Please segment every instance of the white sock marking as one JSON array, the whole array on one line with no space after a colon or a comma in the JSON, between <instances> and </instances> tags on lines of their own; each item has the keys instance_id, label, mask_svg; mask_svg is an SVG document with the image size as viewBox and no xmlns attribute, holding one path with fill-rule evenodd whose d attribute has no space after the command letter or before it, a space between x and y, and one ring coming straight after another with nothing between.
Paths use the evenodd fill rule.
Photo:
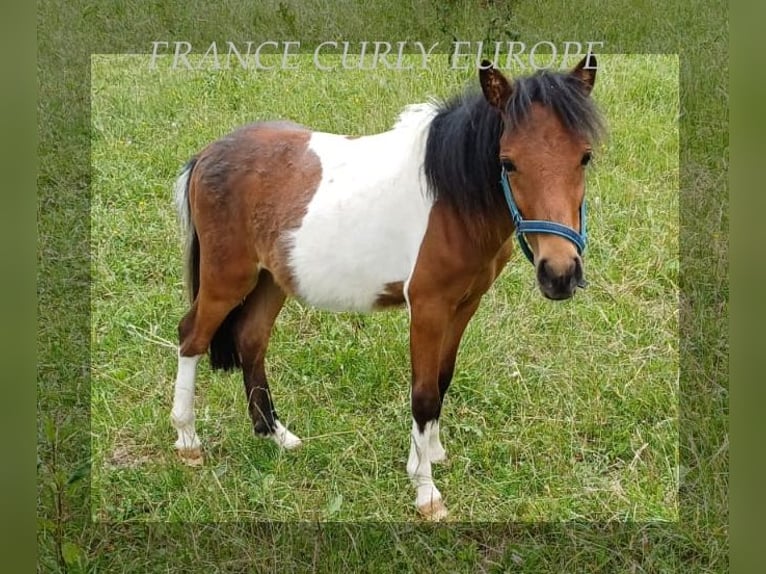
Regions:
<instances>
[{"instance_id":1,"label":"white sock marking","mask_svg":"<svg viewBox=\"0 0 766 574\"><path fill-rule=\"evenodd\" d=\"M419 429L417 423L413 420L411 436L411 446L407 466L407 471L416 488L416 506L420 507L442 499L442 495L433 483L431 468L431 435L433 430L434 420L426 423L423 434Z\"/></svg>"},{"instance_id":2,"label":"white sock marking","mask_svg":"<svg viewBox=\"0 0 766 574\"><path fill-rule=\"evenodd\" d=\"M299 438L284 427L278 419L275 423L275 430L270 436L278 446L288 450L296 448L300 446L303 442Z\"/></svg>"},{"instance_id":3,"label":"white sock marking","mask_svg":"<svg viewBox=\"0 0 766 574\"><path fill-rule=\"evenodd\" d=\"M177 376L175 383L174 400L171 415L171 420L178 433L178 438L175 444L177 449L194 449L199 448L201 444L195 430L195 417L194 408L196 367L201 355L190 357L184 357L179 354Z\"/></svg>"},{"instance_id":4,"label":"white sock marking","mask_svg":"<svg viewBox=\"0 0 766 574\"><path fill-rule=\"evenodd\" d=\"M436 462L440 462L446 459L446 452L440 440L440 432L439 421L438 419L432 422L431 433L429 437L429 449L430 459L432 463Z\"/></svg>"}]
</instances>

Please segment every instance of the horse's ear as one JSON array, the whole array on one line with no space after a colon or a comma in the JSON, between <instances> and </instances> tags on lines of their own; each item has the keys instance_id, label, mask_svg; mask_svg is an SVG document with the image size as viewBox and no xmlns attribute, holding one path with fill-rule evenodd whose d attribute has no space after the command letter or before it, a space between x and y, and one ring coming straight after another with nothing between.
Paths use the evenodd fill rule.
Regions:
<instances>
[{"instance_id":1,"label":"horse's ear","mask_svg":"<svg viewBox=\"0 0 766 574\"><path fill-rule=\"evenodd\" d=\"M503 112L512 93L513 89L511 84L500 71L493 67L491 63L487 60L483 60L479 72L481 88L487 101L494 107Z\"/></svg>"},{"instance_id":2,"label":"horse's ear","mask_svg":"<svg viewBox=\"0 0 766 574\"><path fill-rule=\"evenodd\" d=\"M595 55L590 53L584 57L571 72L571 74L583 82L583 84L586 94L590 94L595 83L597 67L597 61Z\"/></svg>"}]
</instances>

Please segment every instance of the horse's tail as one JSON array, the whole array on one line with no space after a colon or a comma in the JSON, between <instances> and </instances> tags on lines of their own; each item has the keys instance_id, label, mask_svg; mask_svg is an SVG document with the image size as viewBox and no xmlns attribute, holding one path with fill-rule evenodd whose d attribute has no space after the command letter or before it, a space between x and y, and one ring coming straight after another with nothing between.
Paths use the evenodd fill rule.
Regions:
<instances>
[{"instance_id":1,"label":"horse's tail","mask_svg":"<svg viewBox=\"0 0 766 574\"><path fill-rule=\"evenodd\" d=\"M192 219L189 198L189 190L192 173L197 162L197 158L193 157L185 165L175 184L175 201L180 222L185 234L185 271L184 276L191 303L195 302L200 286L200 246L198 236ZM241 365L234 338L234 327L243 307L239 304L227 316L219 327L211 340L209 352L212 369L233 370Z\"/></svg>"},{"instance_id":2,"label":"horse's tail","mask_svg":"<svg viewBox=\"0 0 766 574\"><path fill-rule=\"evenodd\" d=\"M191 303L195 300L199 290L199 277L200 255L199 242L195 226L192 220L189 199L189 189L192 172L198 159L194 157L187 162L177 180L174 189L174 197L177 211L182 230L185 236L184 279Z\"/></svg>"}]
</instances>

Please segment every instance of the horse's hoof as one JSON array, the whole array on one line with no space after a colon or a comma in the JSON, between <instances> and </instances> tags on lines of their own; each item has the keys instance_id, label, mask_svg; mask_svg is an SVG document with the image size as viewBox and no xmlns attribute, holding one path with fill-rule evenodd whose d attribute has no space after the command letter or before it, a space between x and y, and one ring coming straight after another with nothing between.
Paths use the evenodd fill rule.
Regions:
<instances>
[{"instance_id":1,"label":"horse's hoof","mask_svg":"<svg viewBox=\"0 0 766 574\"><path fill-rule=\"evenodd\" d=\"M448 514L446 507L441 499L435 499L424 504L418 507L418 511L425 520L436 522L446 518Z\"/></svg>"},{"instance_id":2,"label":"horse's hoof","mask_svg":"<svg viewBox=\"0 0 766 574\"><path fill-rule=\"evenodd\" d=\"M204 458L202 454L201 448L197 447L195 448L181 448L177 450L178 454L181 459L186 465L195 467L198 466L202 466L204 463Z\"/></svg>"}]
</instances>

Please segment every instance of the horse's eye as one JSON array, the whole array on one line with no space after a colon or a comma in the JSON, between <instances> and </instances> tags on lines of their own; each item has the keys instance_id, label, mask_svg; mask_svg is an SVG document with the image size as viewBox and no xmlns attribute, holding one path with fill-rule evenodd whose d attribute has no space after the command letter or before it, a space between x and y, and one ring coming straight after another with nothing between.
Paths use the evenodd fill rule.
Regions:
<instances>
[{"instance_id":1,"label":"horse's eye","mask_svg":"<svg viewBox=\"0 0 766 574\"><path fill-rule=\"evenodd\" d=\"M584 166L588 165L592 158L592 156L591 152L586 152L583 156L581 160L581 165Z\"/></svg>"},{"instance_id":2,"label":"horse's eye","mask_svg":"<svg viewBox=\"0 0 766 574\"><path fill-rule=\"evenodd\" d=\"M504 158L501 161L501 162L506 171L510 173L511 172L516 171L516 167L513 162L508 159Z\"/></svg>"}]
</instances>

